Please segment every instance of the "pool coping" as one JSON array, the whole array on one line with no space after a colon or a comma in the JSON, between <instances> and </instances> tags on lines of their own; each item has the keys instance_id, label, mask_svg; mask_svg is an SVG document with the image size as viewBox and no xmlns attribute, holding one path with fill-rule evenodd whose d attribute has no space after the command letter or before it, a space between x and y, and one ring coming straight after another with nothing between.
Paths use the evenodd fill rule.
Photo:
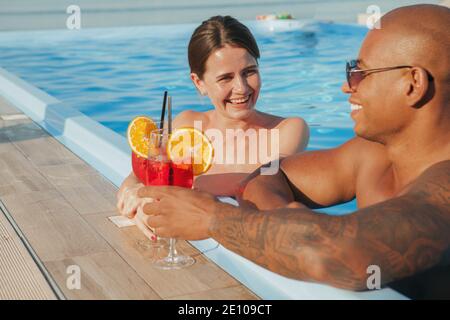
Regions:
<instances>
[{"instance_id":1,"label":"pool coping","mask_svg":"<svg viewBox=\"0 0 450 320\"><path fill-rule=\"evenodd\" d=\"M125 138L76 110L67 106L61 101L4 69L0 67L0 95L21 110L35 122L69 149L98 171L115 185L118 187L131 170L130 149ZM293 280L274 273L220 246L220 247L204 254L209 258L263 299L366 299L370 300L383 299L408 299L390 288L375 291L355 292L335 288L325 285ZM215 247L217 243L214 239L189 242L198 249L204 251ZM233 203L233 199L222 199L223 201Z\"/></svg>"}]
</instances>

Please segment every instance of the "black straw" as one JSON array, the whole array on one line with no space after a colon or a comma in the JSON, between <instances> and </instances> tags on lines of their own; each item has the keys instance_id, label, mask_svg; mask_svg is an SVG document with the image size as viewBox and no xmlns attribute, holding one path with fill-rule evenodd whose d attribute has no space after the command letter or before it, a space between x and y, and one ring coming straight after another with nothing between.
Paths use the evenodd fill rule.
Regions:
<instances>
[{"instance_id":1,"label":"black straw","mask_svg":"<svg viewBox=\"0 0 450 320\"><path fill-rule=\"evenodd\" d=\"M168 133L171 134L172 132L172 100L170 95L168 98Z\"/></svg>"},{"instance_id":2,"label":"black straw","mask_svg":"<svg viewBox=\"0 0 450 320\"><path fill-rule=\"evenodd\" d=\"M160 122L160 128L162 131L164 124L165 113L167 97L168 92L166 91L164 91L163 103L162 108Z\"/></svg>"}]
</instances>

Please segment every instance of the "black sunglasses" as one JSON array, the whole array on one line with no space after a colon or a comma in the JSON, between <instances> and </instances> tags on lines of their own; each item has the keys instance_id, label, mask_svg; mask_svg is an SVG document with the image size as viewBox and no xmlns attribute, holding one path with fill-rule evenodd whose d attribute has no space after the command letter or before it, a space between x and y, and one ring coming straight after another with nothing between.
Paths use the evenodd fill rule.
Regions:
<instances>
[{"instance_id":1,"label":"black sunglasses","mask_svg":"<svg viewBox=\"0 0 450 320\"><path fill-rule=\"evenodd\" d=\"M351 60L346 63L346 74L347 82L349 87L352 91L356 91L359 84L365 77L372 73L388 71L396 69L405 68L412 68L412 66L404 65L389 67L370 69L358 69L358 60Z\"/></svg>"}]
</instances>

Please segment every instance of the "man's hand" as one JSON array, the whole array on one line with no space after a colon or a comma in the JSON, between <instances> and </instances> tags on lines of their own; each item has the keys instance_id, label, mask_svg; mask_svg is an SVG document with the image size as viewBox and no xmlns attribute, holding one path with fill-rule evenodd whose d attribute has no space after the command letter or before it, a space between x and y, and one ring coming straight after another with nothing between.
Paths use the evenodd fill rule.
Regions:
<instances>
[{"instance_id":1,"label":"man's hand","mask_svg":"<svg viewBox=\"0 0 450 320\"><path fill-rule=\"evenodd\" d=\"M141 188L138 192L138 197L142 198L147 197L153 199L153 202L145 204L143 207L144 216L142 221L149 227L154 229L157 236L162 237L169 237L187 240L198 240L205 239L210 237L210 230L214 221L215 212L220 205L228 206L225 204L221 204L215 197L208 193L174 186L149 186Z\"/></svg>"}]
</instances>

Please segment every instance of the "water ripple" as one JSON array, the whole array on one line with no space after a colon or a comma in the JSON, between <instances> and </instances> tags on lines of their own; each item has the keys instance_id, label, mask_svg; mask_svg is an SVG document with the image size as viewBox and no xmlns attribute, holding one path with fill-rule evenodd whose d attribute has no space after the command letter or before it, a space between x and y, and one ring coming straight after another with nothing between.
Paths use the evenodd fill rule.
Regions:
<instances>
[{"instance_id":1,"label":"water ripple","mask_svg":"<svg viewBox=\"0 0 450 320\"><path fill-rule=\"evenodd\" d=\"M134 29L119 28L99 30L83 30L79 33L55 31L28 33L21 37L14 37L0 34L0 65L117 132L124 134L127 124L135 115L144 113L158 117L163 90L170 90L173 96L175 112L192 109L204 111L212 107L207 99L200 99L190 79L186 53L191 30L172 26L168 32L156 32L150 27ZM303 29L280 32L263 32L255 27L255 35L261 50L260 68L263 84L258 105L259 110L287 116L299 116L322 127L324 131L313 131L310 148L325 148L337 145L352 136L347 97L339 91L344 78L344 61L356 55L359 45L366 32L364 28L346 25L318 23ZM336 134L333 129L346 130L344 136Z\"/></svg>"}]
</instances>

